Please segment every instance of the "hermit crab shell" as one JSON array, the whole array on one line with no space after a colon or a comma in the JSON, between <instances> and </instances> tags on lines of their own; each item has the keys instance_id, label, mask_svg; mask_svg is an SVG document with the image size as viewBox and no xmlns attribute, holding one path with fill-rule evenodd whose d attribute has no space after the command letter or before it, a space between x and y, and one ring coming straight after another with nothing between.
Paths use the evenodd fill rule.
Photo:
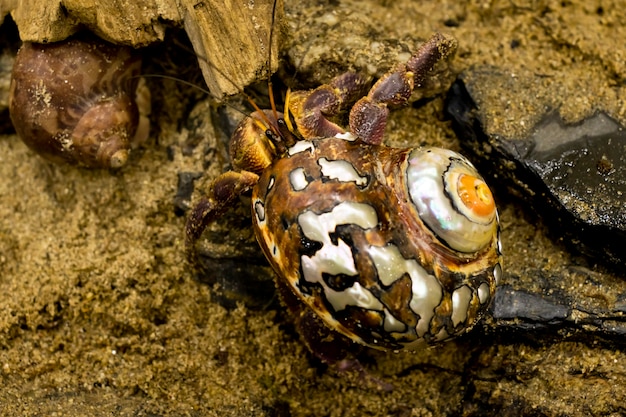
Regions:
<instances>
[{"instance_id":1,"label":"hermit crab shell","mask_svg":"<svg viewBox=\"0 0 626 417\"><path fill-rule=\"evenodd\" d=\"M49 44L24 43L17 55L12 74L9 108L13 124L20 138L32 149L49 160L102 168L120 168L126 161L139 125L139 110L135 99L141 64L139 57L129 48L115 46L88 36L84 38L73 38L64 42Z\"/></svg>"},{"instance_id":2,"label":"hermit crab shell","mask_svg":"<svg viewBox=\"0 0 626 417\"><path fill-rule=\"evenodd\" d=\"M340 138L297 142L286 157L278 160L263 172L252 196L253 216L257 237L267 257L281 280L329 327L354 341L373 348L397 350L415 348L423 344L434 343L469 330L484 313L493 297L501 271L498 218L491 192L469 161L453 151L435 148L397 149L384 146L371 146Z\"/></svg>"}]
</instances>

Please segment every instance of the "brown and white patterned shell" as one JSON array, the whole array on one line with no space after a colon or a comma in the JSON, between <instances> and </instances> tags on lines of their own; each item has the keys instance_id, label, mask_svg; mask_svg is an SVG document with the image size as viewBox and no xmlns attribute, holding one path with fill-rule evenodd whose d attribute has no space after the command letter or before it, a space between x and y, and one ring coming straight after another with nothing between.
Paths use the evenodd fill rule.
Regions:
<instances>
[{"instance_id":1,"label":"brown and white patterned shell","mask_svg":"<svg viewBox=\"0 0 626 417\"><path fill-rule=\"evenodd\" d=\"M355 143L348 134L343 138L326 138L296 143L284 158L279 159L262 174L252 196L255 230L262 248L281 280L332 329L357 342L374 348L397 350L415 348L424 343L434 343L470 329L485 312L493 296L501 271L498 217L491 192L473 166L463 157L451 151L437 148L399 149Z\"/></svg>"}]
</instances>

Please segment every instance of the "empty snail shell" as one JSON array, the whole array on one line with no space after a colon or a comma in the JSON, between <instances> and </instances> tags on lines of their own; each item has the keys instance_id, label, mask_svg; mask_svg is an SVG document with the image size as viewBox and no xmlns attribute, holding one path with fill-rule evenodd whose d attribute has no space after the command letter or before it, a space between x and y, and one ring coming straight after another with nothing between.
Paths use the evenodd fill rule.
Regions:
<instances>
[{"instance_id":1,"label":"empty snail shell","mask_svg":"<svg viewBox=\"0 0 626 417\"><path fill-rule=\"evenodd\" d=\"M59 43L47 44L24 43L17 55L12 74L9 105L11 119L18 134L28 147L50 160L100 168L118 168L126 163L131 146L137 134L147 136L146 119L139 116L141 112L135 100L141 66L140 60L131 48L115 46L93 37L84 39L73 38Z\"/></svg>"}]
</instances>

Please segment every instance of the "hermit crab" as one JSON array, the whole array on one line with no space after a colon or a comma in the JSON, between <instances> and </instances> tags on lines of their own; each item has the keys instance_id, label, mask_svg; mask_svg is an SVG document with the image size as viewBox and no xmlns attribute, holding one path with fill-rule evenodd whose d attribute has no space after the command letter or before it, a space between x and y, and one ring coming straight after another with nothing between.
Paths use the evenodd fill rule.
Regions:
<instances>
[{"instance_id":1,"label":"hermit crab","mask_svg":"<svg viewBox=\"0 0 626 417\"><path fill-rule=\"evenodd\" d=\"M381 77L363 98L356 100L365 86L365 78L349 72L314 90L288 94L284 114L274 111L257 111L240 123L231 140L230 152L233 169L214 179L205 196L192 210L186 225L187 252L193 257L196 242L206 227L234 204L240 194L251 193L252 222L258 242L276 274L276 284L281 297L294 316L296 326L315 355L331 363L344 357L354 342L376 349L399 351L436 343L467 331L475 325L489 305L502 272L498 217L491 190L469 161L458 153L440 148L396 149L382 144L389 107L406 103L414 89L428 82L434 68L454 55L457 41L436 33L405 63ZM328 119L355 102L349 113L349 131Z\"/></svg>"}]
</instances>

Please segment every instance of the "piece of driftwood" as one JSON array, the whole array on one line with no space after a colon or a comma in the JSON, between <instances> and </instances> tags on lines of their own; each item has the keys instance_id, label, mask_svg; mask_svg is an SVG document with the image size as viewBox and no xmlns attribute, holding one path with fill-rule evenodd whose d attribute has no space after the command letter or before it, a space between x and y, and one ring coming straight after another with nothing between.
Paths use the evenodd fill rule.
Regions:
<instances>
[{"instance_id":1,"label":"piece of driftwood","mask_svg":"<svg viewBox=\"0 0 626 417\"><path fill-rule=\"evenodd\" d=\"M209 88L215 96L235 93L258 78L267 76L268 53L274 0L258 0L251 2L244 0L207 0L203 1L183 0L151 0L139 2L110 0L22 0L0 0L0 20L9 13L17 24L22 41L45 43L60 41L85 28L112 43L141 47L164 39L167 28L171 26L184 26L199 60L203 74ZM277 68L278 36L281 30L275 30L272 47L272 71ZM280 0L276 6L276 28L280 28L283 17L283 4Z\"/></svg>"},{"instance_id":2,"label":"piece of driftwood","mask_svg":"<svg viewBox=\"0 0 626 417\"><path fill-rule=\"evenodd\" d=\"M283 13L283 1L277 1L275 21L272 17L274 0L264 0L251 2L242 0L212 0L206 1L180 0L179 9L185 29L199 58L199 62L206 82L210 90L217 95L237 93L239 89L255 80L267 78L271 28L274 23L274 32L272 36L272 73L278 66L278 41Z\"/></svg>"}]
</instances>

